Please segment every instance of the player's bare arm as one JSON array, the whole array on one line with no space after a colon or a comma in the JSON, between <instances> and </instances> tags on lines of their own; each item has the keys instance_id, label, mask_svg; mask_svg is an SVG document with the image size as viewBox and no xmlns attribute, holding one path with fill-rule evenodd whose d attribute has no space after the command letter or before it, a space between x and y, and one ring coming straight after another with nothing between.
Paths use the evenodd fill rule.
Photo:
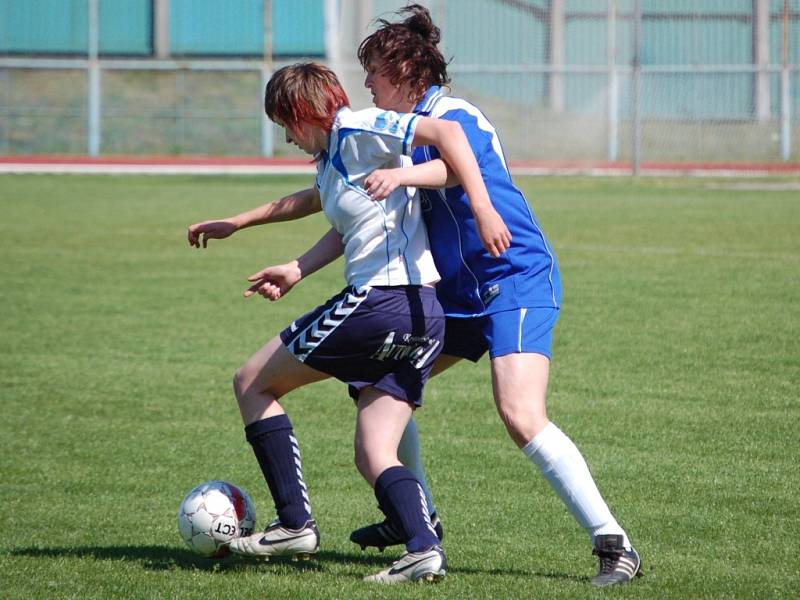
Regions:
<instances>
[{"instance_id":1,"label":"player's bare arm","mask_svg":"<svg viewBox=\"0 0 800 600\"><path fill-rule=\"evenodd\" d=\"M244 297L249 297L255 294L259 294L265 298L274 301L279 299L285 295L300 281L328 264L343 254L342 236L332 227L316 244L300 257L285 264L268 267L248 277L248 281L254 283L244 291Z\"/></svg>"},{"instance_id":2,"label":"player's bare arm","mask_svg":"<svg viewBox=\"0 0 800 600\"><path fill-rule=\"evenodd\" d=\"M208 239L223 239L244 228L270 223L299 219L320 211L322 206L317 188L310 188L285 196L279 200L267 203L261 206L228 218L205 221L188 226L188 240L190 245L199 248L202 242L202 248L207 247Z\"/></svg>"},{"instance_id":3,"label":"player's bare arm","mask_svg":"<svg viewBox=\"0 0 800 600\"><path fill-rule=\"evenodd\" d=\"M366 190L374 200L382 200L388 197L397 187L404 186L432 189L437 189L454 186L460 183L454 172L450 169L442 159L436 159L431 161L408 167L385 169L377 169L365 178L364 185Z\"/></svg>"},{"instance_id":4,"label":"player's bare arm","mask_svg":"<svg viewBox=\"0 0 800 600\"><path fill-rule=\"evenodd\" d=\"M442 157L458 178L467 195L473 215L475 216L477 229L484 246L492 256L497 257L510 247L511 235L506 225L492 204L478 165L461 125L455 122L425 117L420 117L414 133L413 146L432 145L438 149Z\"/></svg>"}]
</instances>

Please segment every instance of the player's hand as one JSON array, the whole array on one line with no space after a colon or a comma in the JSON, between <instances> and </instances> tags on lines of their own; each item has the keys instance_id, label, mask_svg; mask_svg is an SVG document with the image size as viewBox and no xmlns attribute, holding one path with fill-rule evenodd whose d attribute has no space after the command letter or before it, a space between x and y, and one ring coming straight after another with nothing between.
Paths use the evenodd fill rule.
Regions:
<instances>
[{"instance_id":1,"label":"player's hand","mask_svg":"<svg viewBox=\"0 0 800 600\"><path fill-rule=\"evenodd\" d=\"M302 279L302 275L296 261L290 263L268 267L248 277L247 280L254 283L244 291L244 296L248 297L258 294L269 300L274 301L279 299L286 294Z\"/></svg>"},{"instance_id":2,"label":"player's hand","mask_svg":"<svg viewBox=\"0 0 800 600\"><path fill-rule=\"evenodd\" d=\"M402 185L399 175L400 169L377 169L368 175L364 181L364 188L373 200L382 200L386 198L396 189Z\"/></svg>"},{"instance_id":3,"label":"player's hand","mask_svg":"<svg viewBox=\"0 0 800 600\"><path fill-rule=\"evenodd\" d=\"M209 239L224 239L236 232L237 228L235 224L227 220L210 220L188 226L188 240L190 245L199 248L202 240L202 247L206 248Z\"/></svg>"},{"instance_id":4,"label":"player's hand","mask_svg":"<svg viewBox=\"0 0 800 600\"><path fill-rule=\"evenodd\" d=\"M492 206L475 215L477 229L482 242L485 248L493 257L497 258L510 247L512 237L504 221Z\"/></svg>"}]
</instances>

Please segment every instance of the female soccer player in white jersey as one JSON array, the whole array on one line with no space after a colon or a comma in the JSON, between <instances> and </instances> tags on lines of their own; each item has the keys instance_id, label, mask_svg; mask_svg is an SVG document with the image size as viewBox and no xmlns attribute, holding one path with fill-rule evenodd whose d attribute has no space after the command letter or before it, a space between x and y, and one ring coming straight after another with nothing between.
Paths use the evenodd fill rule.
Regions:
<instances>
[{"instance_id":1,"label":"female soccer player in white jersey","mask_svg":"<svg viewBox=\"0 0 800 600\"><path fill-rule=\"evenodd\" d=\"M298 444L283 406L283 397L295 388L332 376L346 383L357 404L355 459L359 471L373 488L380 507L398 527L407 550L395 565L365 579L383 583L440 579L445 575L446 559L428 513L420 483L397 458L397 445L414 409L421 404L422 390L443 341L444 317L433 286L439 279L429 248L417 193L401 187L377 203L363 189L364 178L375 169L398 166L414 145L435 145L456 171L476 206L485 208L480 217L501 249L508 244L506 228L492 207L473 154L459 124L377 109L353 112L336 76L324 66L305 62L280 69L270 78L265 95L265 110L271 119L285 127L287 140L315 157L317 176L311 195L316 208L323 210L333 227L320 243L295 261L262 270L249 279L254 283L244 294L278 299L290 289L285 280L299 281L344 251L347 288L321 306L299 318L261 348L235 373L234 388L245 430L274 501L278 517L264 532L231 541L230 547L236 553L261 557L285 555L305 557L318 551L319 537L303 477ZM232 231L258 223L258 210L227 219L190 226L189 243L198 247L209 231Z\"/></svg>"},{"instance_id":2,"label":"female soccer player in white jersey","mask_svg":"<svg viewBox=\"0 0 800 600\"><path fill-rule=\"evenodd\" d=\"M447 95L442 87L449 82L444 59L437 46L441 36L426 7L410 5L398 12L408 16L396 24L380 19L378 30L363 40L357 53L366 73L365 85L372 93L374 103L380 108L456 122L462 125L478 162L492 202L511 232L511 245L499 258L495 258L479 224L475 224L466 190L450 177L436 147L418 147L413 153L414 168L375 172L366 180L367 188L378 199L399 185L413 185L431 189L422 189L423 213L428 228L434 260L442 278L436 292L447 316L444 348L432 371L437 374L464 357L475 362L488 349L495 404L512 440L539 469L578 522L590 535L594 552L600 559L600 571L593 581L598 587L629 582L640 569L640 558L604 501L577 446L546 416L546 399L553 330L558 316L561 291L559 271L554 253L521 192L513 185L496 130L478 108L467 101ZM354 531L351 540L362 545L386 546L396 538L390 516L385 522ZM404 436L399 456L424 483L418 440L413 429Z\"/></svg>"}]
</instances>

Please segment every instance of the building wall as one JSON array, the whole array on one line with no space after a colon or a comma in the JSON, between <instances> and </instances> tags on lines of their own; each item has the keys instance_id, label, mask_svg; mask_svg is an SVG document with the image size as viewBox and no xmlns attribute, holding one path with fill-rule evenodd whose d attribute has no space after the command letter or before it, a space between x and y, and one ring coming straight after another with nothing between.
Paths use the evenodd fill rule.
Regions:
<instances>
[{"instance_id":1,"label":"building wall","mask_svg":"<svg viewBox=\"0 0 800 600\"><path fill-rule=\"evenodd\" d=\"M261 56L263 52L263 0L170 0L170 50L174 56ZM0 52L15 54L56 55L85 54L88 42L88 0L1 0L0 5ZM99 0L100 31L99 40L101 54L149 56L153 54L153 0ZM273 0L273 55L324 56L323 0Z\"/></svg>"}]
</instances>

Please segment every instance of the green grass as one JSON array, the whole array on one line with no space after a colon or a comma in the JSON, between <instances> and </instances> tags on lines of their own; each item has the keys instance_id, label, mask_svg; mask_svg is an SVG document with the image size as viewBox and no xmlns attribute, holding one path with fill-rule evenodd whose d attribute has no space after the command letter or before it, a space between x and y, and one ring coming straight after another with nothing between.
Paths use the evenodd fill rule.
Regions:
<instances>
[{"instance_id":1,"label":"green grass","mask_svg":"<svg viewBox=\"0 0 800 600\"><path fill-rule=\"evenodd\" d=\"M228 215L307 185L304 178L4 176L0 178L0 400L4 415L0 421L0 594L5 598L187 597L288 598L789 598L800 590L798 474L800 353L800 200L797 190L749 189L736 181L644 179L520 179L559 255L565 286L563 311L557 330L549 402L550 415L581 447L603 493L644 558L646 576L626 588L598 591L587 583L596 568L586 536L504 433L491 402L488 363L458 366L431 382L419 420L431 483L445 524L450 576L441 586L376 589L359 581L399 553L363 553L347 541L350 530L378 517L372 493L351 464L354 409L341 384L326 381L291 394L286 403L302 447L307 480L324 541L318 560L302 564L282 562L259 564L233 558L213 563L190 554L178 536L174 515L183 495L199 481L223 477L245 487L255 499L261 524L272 517L271 503L243 433L231 391L232 372L258 347L293 318L342 288L341 262L328 267L277 304L240 296L248 273L294 256L325 231L322 218L247 230L204 251L188 248L184 227L195 220Z\"/></svg>"}]
</instances>

